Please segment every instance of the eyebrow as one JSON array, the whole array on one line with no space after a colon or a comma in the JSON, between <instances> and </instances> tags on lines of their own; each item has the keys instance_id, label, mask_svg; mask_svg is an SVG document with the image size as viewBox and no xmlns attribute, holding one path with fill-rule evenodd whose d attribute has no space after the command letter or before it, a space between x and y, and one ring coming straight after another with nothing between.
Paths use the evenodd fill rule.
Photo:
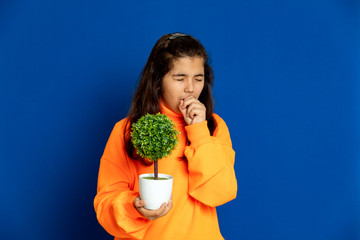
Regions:
<instances>
[{"instance_id":1,"label":"eyebrow","mask_svg":"<svg viewBox=\"0 0 360 240\"><path fill-rule=\"evenodd\" d=\"M188 75L186 74L184 74L180 73L178 74L172 74L173 77L184 77ZM204 74L197 74L193 77L204 77Z\"/></svg>"}]
</instances>

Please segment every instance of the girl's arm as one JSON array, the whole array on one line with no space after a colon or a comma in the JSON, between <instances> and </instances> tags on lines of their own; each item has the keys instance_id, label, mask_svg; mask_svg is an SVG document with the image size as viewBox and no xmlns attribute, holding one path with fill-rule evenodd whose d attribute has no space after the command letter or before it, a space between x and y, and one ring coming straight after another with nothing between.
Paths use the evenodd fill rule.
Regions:
<instances>
[{"instance_id":1,"label":"girl's arm","mask_svg":"<svg viewBox=\"0 0 360 240\"><path fill-rule=\"evenodd\" d=\"M97 194L94 200L94 205L97 216L99 222L109 234L117 237L124 238L142 239L144 235L151 223L152 222L138 212L134 206L134 200L139 196L138 192L133 191L134 187L134 179L131 178L131 171L134 171L129 165L127 161L126 154L123 142L123 136L124 120L115 125L107 144L103 155L101 159L98 180Z\"/></svg>"},{"instance_id":2,"label":"girl's arm","mask_svg":"<svg viewBox=\"0 0 360 240\"><path fill-rule=\"evenodd\" d=\"M189 181L189 194L200 202L213 207L221 205L231 200L235 199L237 192L237 181L235 175L234 169L235 153L233 149L228 129L225 123L218 115L214 114L214 117L217 124L217 128L212 137L207 126L207 121L191 125L185 127L188 138L191 144L185 148L185 155L188 159Z\"/></svg>"}]
</instances>

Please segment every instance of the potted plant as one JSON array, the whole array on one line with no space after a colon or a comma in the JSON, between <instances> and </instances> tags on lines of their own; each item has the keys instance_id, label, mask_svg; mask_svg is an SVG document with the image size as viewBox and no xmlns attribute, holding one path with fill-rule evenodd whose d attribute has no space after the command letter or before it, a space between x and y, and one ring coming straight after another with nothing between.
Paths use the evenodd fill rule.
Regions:
<instances>
[{"instance_id":1,"label":"potted plant","mask_svg":"<svg viewBox=\"0 0 360 240\"><path fill-rule=\"evenodd\" d=\"M139 119L137 122L132 124L131 130L131 140L138 155L143 158L148 160L154 162L154 173L143 174L139 176L139 187L141 198L145 200L146 203L145 208L152 210L158 209L162 203L167 202L170 200L172 189L173 177L166 174L158 174L158 160L159 160L170 155L170 154L177 144L178 140L177 136L179 133L175 128L174 124L166 115L158 113L159 114L147 114Z\"/></svg>"}]
</instances>

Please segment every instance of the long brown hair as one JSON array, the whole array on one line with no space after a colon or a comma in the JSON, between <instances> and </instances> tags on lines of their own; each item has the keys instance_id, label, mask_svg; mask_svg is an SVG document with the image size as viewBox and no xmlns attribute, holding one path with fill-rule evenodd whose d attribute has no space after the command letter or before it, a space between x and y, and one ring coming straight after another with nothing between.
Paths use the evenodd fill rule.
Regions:
<instances>
[{"instance_id":1,"label":"long brown hair","mask_svg":"<svg viewBox=\"0 0 360 240\"><path fill-rule=\"evenodd\" d=\"M211 90L213 85L214 77L213 71L209 64L209 59L204 47L202 45L198 40L191 36L180 33L165 34L158 40L152 50L143 70L139 76L140 82L133 98L131 107L129 111L124 134L124 141L127 154L132 158L139 159L134 150L130 137L131 125L140 118L148 113L153 114L160 112L160 98L162 90L162 78L172 69L174 60L185 57L200 57L204 59L204 68L205 78L204 87L199 97L199 101L205 105L206 109L206 118L209 130L212 136L216 128L216 123L212 115L214 108L214 102ZM147 162L140 158L144 164L148 164Z\"/></svg>"}]
</instances>

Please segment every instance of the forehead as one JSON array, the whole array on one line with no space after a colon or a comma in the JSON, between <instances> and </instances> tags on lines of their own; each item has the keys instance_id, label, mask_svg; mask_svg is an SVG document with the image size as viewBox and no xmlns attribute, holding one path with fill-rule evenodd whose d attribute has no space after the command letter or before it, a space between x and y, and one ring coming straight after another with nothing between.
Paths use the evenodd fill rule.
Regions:
<instances>
[{"instance_id":1,"label":"forehead","mask_svg":"<svg viewBox=\"0 0 360 240\"><path fill-rule=\"evenodd\" d=\"M176 72L199 72L203 73L204 71L204 58L200 57L196 56L198 57L184 57L173 60L172 65L172 69L169 71L173 73Z\"/></svg>"}]
</instances>

